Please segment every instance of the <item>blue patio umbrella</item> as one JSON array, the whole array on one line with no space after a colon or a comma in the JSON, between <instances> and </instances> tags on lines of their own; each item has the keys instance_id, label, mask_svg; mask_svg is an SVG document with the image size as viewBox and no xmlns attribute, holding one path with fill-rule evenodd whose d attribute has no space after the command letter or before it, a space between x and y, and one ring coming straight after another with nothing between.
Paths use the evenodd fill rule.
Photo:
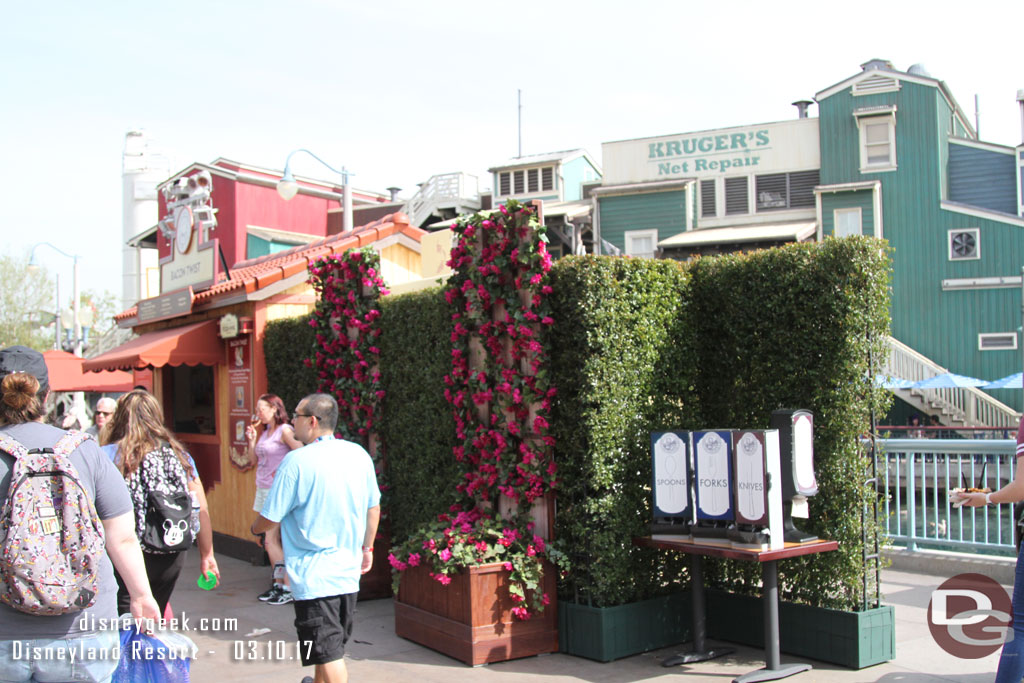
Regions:
<instances>
[{"instance_id":1,"label":"blue patio umbrella","mask_svg":"<svg viewBox=\"0 0 1024 683\"><path fill-rule=\"evenodd\" d=\"M985 384L982 388L987 389L1022 389L1022 377L1024 377L1024 373L1018 372L1008 376Z\"/></svg>"},{"instance_id":2,"label":"blue patio umbrella","mask_svg":"<svg viewBox=\"0 0 1024 683\"><path fill-rule=\"evenodd\" d=\"M879 374L875 376L874 383L876 387L892 390L905 389L910 388L914 386L914 382L906 379Z\"/></svg>"},{"instance_id":3,"label":"blue patio umbrella","mask_svg":"<svg viewBox=\"0 0 1024 683\"><path fill-rule=\"evenodd\" d=\"M918 382L914 384L914 388L923 389L957 388L980 387L989 383L985 380L969 377L947 372Z\"/></svg>"}]
</instances>

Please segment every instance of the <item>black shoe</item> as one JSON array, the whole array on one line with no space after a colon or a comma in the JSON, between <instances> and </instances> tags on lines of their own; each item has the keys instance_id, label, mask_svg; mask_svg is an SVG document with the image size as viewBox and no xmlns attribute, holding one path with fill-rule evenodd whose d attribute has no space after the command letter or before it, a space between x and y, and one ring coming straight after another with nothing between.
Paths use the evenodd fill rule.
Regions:
<instances>
[{"instance_id":1,"label":"black shoe","mask_svg":"<svg viewBox=\"0 0 1024 683\"><path fill-rule=\"evenodd\" d=\"M258 596L258 599L265 602L270 600L277 595L281 588L278 584L274 583L271 588L266 591Z\"/></svg>"},{"instance_id":2,"label":"black shoe","mask_svg":"<svg viewBox=\"0 0 1024 683\"><path fill-rule=\"evenodd\" d=\"M266 601L267 603L273 605L284 605L293 602L293 596L291 590L285 587L278 587L275 595Z\"/></svg>"},{"instance_id":3,"label":"black shoe","mask_svg":"<svg viewBox=\"0 0 1024 683\"><path fill-rule=\"evenodd\" d=\"M314 678L309 676L307 676L302 679L301 683L314 683Z\"/></svg>"}]
</instances>

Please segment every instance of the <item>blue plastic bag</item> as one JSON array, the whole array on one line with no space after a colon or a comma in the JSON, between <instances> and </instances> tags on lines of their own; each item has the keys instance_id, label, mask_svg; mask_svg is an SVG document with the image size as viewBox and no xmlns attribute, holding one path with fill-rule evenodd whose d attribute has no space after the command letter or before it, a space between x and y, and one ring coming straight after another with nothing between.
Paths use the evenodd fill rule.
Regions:
<instances>
[{"instance_id":1,"label":"blue plastic bag","mask_svg":"<svg viewBox=\"0 0 1024 683\"><path fill-rule=\"evenodd\" d=\"M190 683L190 661L196 650L195 644L188 637L169 631L160 631L153 634L140 633L135 624L131 623L128 627L121 630L120 636L121 648L119 664L112 678L112 683Z\"/></svg>"}]
</instances>

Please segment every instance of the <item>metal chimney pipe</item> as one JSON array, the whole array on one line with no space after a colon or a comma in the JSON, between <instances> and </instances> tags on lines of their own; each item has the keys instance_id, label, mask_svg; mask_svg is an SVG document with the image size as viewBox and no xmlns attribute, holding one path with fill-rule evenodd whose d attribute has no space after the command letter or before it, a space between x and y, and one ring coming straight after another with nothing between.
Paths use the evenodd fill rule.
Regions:
<instances>
[{"instance_id":1,"label":"metal chimney pipe","mask_svg":"<svg viewBox=\"0 0 1024 683\"><path fill-rule=\"evenodd\" d=\"M798 118L808 118L808 107L814 103L810 100L799 100L791 104L798 108Z\"/></svg>"},{"instance_id":2,"label":"metal chimney pipe","mask_svg":"<svg viewBox=\"0 0 1024 683\"><path fill-rule=\"evenodd\" d=\"M401 188L392 186L385 189L390 193L390 202L396 202L398 194L401 190Z\"/></svg>"}]
</instances>

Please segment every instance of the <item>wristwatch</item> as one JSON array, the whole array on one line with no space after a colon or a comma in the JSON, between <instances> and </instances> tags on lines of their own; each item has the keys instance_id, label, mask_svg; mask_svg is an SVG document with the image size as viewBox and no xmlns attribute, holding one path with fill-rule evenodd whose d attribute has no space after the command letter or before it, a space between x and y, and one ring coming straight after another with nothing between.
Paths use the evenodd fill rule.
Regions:
<instances>
[{"instance_id":1,"label":"wristwatch","mask_svg":"<svg viewBox=\"0 0 1024 683\"><path fill-rule=\"evenodd\" d=\"M362 551L365 552L372 552L373 550L373 548L368 546L362 546Z\"/></svg>"},{"instance_id":2,"label":"wristwatch","mask_svg":"<svg viewBox=\"0 0 1024 683\"><path fill-rule=\"evenodd\" d=\"M994 503L993 502L991 498L992 494L992 492L987 492L985 495L985 499L986 505L991 505Z\"/></svg>"}]
</instances>

